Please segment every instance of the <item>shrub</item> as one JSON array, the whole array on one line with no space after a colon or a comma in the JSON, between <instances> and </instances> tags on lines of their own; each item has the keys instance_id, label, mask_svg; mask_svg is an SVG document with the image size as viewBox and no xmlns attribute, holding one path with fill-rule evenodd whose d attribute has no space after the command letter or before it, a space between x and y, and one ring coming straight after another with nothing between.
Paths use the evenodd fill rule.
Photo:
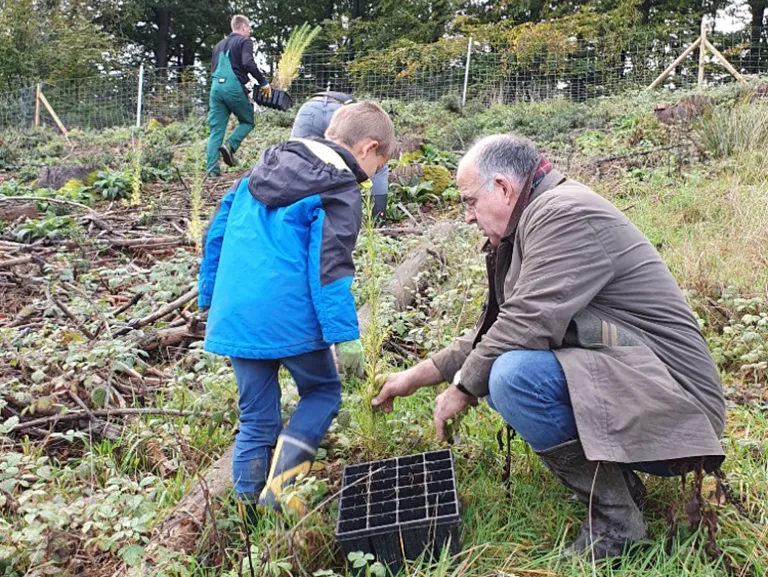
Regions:
<instances>
[{"instance_id":1,"label":"shrub","mask_svg":"<svg viewBox=\"0 0 768 577\"><path fill-rule=\"evenodd\" d=\"M704 149L713 157L720 158L731 156L738 152L748 152L765 150L768 145L768 106L760 104L752 105L747 104L730 108L714 109L712 113L704 117L695 125L694 129Z\"/></svg>"},{"instance_id":2,"label":"shrub","mask_svg":"<svg viewBox=\"0 0 768 577\"><path fill-rule=\"evenodd\" d=\"M441 106L446 110L453 113L460 114L462 111L461 100L457 94L446 94L439 101Z\"/></svg>"},{"instance_id":3,"label":"shrub","mask_svg":"<svg viewBox=\"0 0 768 577\"><path fill-rule=\"evenodd\" d=\"M430 181L432 184L432 191L437 195L441 195L450 186L452 178L449 170L443 166L439 165L425 165L422 170L422 176L425 181Z\"/></svg>"}]
</instances>

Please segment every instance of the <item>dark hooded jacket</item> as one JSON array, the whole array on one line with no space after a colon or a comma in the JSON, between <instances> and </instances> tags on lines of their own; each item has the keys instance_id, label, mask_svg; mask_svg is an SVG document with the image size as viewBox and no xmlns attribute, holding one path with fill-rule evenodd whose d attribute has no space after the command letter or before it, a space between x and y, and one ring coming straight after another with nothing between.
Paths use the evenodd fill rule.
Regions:
<instances>
[{"instance_id":1,"label":"dark hooded jacket","mask_svg":"<svg viewBox=\"0 0 768 577\"><path fill-rule=\"evenodd\" d=\"M350 289L354 273L352 253L360 229L362 217L360 183L368 178L349 151L329 141L318 139L294 139L267 149L251 172L238 181L224 198L206 233L199 283L199 307L210 307L204 347L206 351L228 356L257 359L278 359L326 348L331 344L360 338L355 303Z\"/></svg>"}]
</instances>

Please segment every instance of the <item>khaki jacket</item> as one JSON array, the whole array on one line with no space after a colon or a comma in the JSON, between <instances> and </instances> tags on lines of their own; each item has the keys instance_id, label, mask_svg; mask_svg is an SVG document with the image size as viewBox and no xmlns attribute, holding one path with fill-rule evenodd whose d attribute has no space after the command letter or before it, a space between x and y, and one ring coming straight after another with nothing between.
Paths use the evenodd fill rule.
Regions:
<instances>
[{"instance_id":1,"label":"khaki jacket","mask_svg":"<svg viewBox=\"0 0 768 577\"><path fill-rule=\"evenodd\" d=\"M619 209L586 187L552 170L534 190L515 233L487 255L489 294L484 314L476 329L431 358L447 382L461 369L461 383L477 397L487 396L490 371L496 358L511 350L552 350L560 362L566 378L580 438L588 459L627 463L711 456L708 462L720 463L723 453L719 439L724 429L725 409L722 384L703 337L680 288L653 246Z\"/></svg>"}]
</instances>

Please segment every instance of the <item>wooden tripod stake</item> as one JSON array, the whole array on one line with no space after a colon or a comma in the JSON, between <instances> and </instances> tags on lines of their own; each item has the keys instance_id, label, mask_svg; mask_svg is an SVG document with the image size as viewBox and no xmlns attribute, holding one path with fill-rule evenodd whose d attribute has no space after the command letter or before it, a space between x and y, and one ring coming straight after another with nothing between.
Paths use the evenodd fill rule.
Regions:
<instances>
[{"instance_id":1,"label":"wooden tripod stake","mask_svg":"<svg viewBox=\"0 0 768 577\"><path fill-rule=\"evenodd\" d=\"M40 83L38 83L36 88L34 126L39 128L40 124L40 105L42 104L53 119L56 125L67 140L68 140L68 131L43 93L42 88Z\"/></svg>"},{"instance_id":2,"label":"wooden tripod stake","mask_svg":"<svg viewBox=\"0 0 768 577\"><path fill-rule=\"evenodd\" d=\"M690 46L668 67L661 74L647 89L656 89L670 75L675 68L697 48L699 48L698 86L703 89L704 81L706 50L709 50L721 65L742 84L747 84L747 80L731 64L711 43L707 38L705 20L702 18L701 30L701 34L691 46Z\"/></svg>"}]
</instances>

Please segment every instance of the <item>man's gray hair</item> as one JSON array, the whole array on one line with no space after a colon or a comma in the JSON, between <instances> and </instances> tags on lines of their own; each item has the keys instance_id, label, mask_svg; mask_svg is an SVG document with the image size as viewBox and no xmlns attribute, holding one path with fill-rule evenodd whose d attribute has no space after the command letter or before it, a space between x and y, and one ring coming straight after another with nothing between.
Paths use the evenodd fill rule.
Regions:
<instances>
[{"instance_id":1,"label":"man's gray hair","mask_svg":"<svg viewBox=\"0 0 768 577\"><path fill-rule=\"evenodd\" d=\"M500 174L521 185L525 183L530 174L537 168L540 158L535 145L530 139L511 135L496 135L485 137L474 144L468 152L462 161L472 163L477 167L479 179L486 191L492 190L494 175Z\"/></svg>"}]
</instances>

